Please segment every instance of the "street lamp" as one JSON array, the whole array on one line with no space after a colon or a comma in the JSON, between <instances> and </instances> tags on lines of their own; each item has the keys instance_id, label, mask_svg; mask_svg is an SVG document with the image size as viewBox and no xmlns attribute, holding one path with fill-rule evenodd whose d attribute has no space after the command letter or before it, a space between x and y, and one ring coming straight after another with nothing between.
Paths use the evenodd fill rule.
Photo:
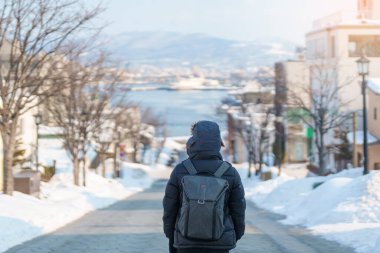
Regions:
<instances>
[{"instance_id":1,"label":"street lamp","mask_svg":"<svg viewBox=\"0 0 380 253\"><path fill-rule=\"evenodd\" d=\"M355 62L357 62L358 74L363 77L362 78L362 84L363 106L363 133L364 137L363 148L364 164L363 162L364 170L364 175L368 174L369 173L368 168L368 144L367 135L368 131L367 122L367 118L366 97L366 89L367 83L366 78L369 74L369 66L370 62L363 54L360 59Z\"/></svg>"},{"instance_id":2,"label":"street lamp","mask_svg":"<svg viewBox=\"0 0 380 253\"><path fill-rule=\"evenodd\" d=\"M36 171L40 170L39 169L39 151L39 127L42 122L42 116L39 112L33 117L35 117L36 131Z\"/></svg>"}]
</instances>

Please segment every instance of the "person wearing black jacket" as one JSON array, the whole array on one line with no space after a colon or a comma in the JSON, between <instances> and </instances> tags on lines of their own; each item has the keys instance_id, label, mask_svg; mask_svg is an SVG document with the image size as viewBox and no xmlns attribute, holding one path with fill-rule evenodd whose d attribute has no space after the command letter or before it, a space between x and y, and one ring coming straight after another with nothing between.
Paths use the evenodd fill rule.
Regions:
<instances>
[{"instance_id":1,"label":"person wearing black jacket","mask_svg":"<svg viewBox=\"0 0 380 253\"><path fill-rule=\"evenodd\" d=\"M169 249L170 253L200 253L204 252L213 253L225 253L236 246L236 242L244 236L245 226L245 213L246 205L244 195L244 189L239 175L236 169L231 166L222 177L224 179L228 181L229 187L226 193L224 212L226 216L224 220L224 236L207 248L202 248L197 241L184 238L176 228L176 223L181 205L181 195L182 189L181 180L188 173L184 165L180 162L174 169L167 184L163 201L164 214L163 217L163 224L164 232L169 241ZM192 135L187 143L187 154L199 174L204 173L213 174L223 162L222 156L220 153L222 143L219 127L216 122L206 121L201 121L192 126ZM186 243L186 248L180 247ZM233 241L233 246L229 243Z\"/></svg>"}]
</instances>

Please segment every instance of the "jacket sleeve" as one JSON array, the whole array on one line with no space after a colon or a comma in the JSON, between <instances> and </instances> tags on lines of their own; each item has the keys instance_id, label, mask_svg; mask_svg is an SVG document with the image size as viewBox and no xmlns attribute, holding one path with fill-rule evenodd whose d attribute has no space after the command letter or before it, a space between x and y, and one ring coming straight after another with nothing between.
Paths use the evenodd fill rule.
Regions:
<instances>
[{"instance_id":1,"label":"jacket sleeve","mask_svg":"<svg viewBox=\"0 0 380 253\"><path fill-rule=\"evenodd\" d=\"M231 191L231 194L229 204L228 203L231 216L234 224L236 235L236 239L239 240L244 235L245 229L245 211L246 209L245 194L242 182L238 172L235 169L235 177L233 187Z\"/></svg>"},{"instance_id":2,"label":"jacket sleeve","mask_svg":"<svg viewBox=\"0 0 380 253\"><path fill-rule=\"evenodd\" d=\"M163 218L163 226L164 232L167 238L172 238L174 235L175 224L178 211L180 206L180 202L179 197L180 196L178 182L176 174L176 170L175 168L172 172L169 180L166 187L165 194L163 201L163 207L164 211Z\"/></svg>"}]
</instances>

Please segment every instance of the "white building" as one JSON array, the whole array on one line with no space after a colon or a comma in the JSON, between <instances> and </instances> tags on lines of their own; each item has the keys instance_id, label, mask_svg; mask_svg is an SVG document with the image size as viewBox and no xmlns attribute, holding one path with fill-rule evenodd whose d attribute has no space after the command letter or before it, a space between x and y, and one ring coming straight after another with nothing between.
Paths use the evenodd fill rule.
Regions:
<instances>
[{"instance_id":1,"label":"white building","mask_svg":"<svg viewBox=\"0 0 380 253\"><path fill-rule=\"evenodd\" d=\"M327 71L336 71L336 84L345 85L340 94L338 99L343 102L352 101L345 109L352 111L356 111L362 108L362 101L360 85L358 85L358 79L356 61L361 55L363 50L371 62L370 67L370 72L372 77L380 77L380 0L358 0L358 10L351 12L340 12L318 20L313 23L313 29L306 36L307 52L306 61L309 66L324 64ZM311 76L311 82L313 82L313 76Z\"/></svg>"},{"instance_id":2,"label":"white building","mask_svg":"<svg viewBox=\"0 0 380 253\"><path fill-rule=\"evenodd\" d=\"M35 161L35 156L37 137L37 128L35 120L35 116L37 113L37 108L33 108L25 113L20 117L17 132L16 140L20 141L22 144L20 148L25 149L25 158L27 159L31 159L34 163Z\"/></svg>"},{"instance_id":3,"label":"white building","mask_svg":"<svg viewBox=\"0 0 380 253\"><path fill-rule=\"evenodd\" d=\"M357 71L357 66L356 62L361 56L363 52L370 61L370 73L371 77L380 77L380 0L358 0L357 10L350 12L341 12L316 20L313 24L313 29L306 36L307 51L306 56L306 63L310 70L310 81L311 85L315 85L320 77L316 77L313 71L316 67L323 72L322 74L329 75L331 80L331 85L338 85L343 86L336 98L336 103L344 104L342 110L350 112L360 112L362 108L362 98L360 80ZM334 146L334 136L332 131L326 137L325 144L328 146ZM332 150L326 159L331 168L335 167L334 155ZM350 128L352 122L347 122L346 127Z\"/></svg>"}]
</instances>

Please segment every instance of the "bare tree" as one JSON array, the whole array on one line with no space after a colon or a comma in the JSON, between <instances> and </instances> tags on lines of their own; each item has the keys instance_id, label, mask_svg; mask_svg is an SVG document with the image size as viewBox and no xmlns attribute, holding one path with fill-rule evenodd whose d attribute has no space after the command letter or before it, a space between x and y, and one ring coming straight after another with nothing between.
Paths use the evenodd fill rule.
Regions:
<instances>
[{"instance_id":1,"label":"bare tree","mask_svg":"<svg viewBox=\"0 0 380 253\"><path fill-rule=\"evenodd\" d=\"M266 106L261 104L255 105L255 110L259 109L260 112L252 112L247 108L243 108L244 114L243 120L236 128L247 150L248 156L248 177L251 177L251 170L252 164L255 164L255 176L261 173L265 153L267 152L270 147L270 137L273 120L272 108L266 108ZM260 166L256 167L256 165L257 164Z\"/></svg>"},{"instance_id":2,"label":"bare tree","mask_svg":"<svg viewBox=\"0 0 380 253\"><path fill-rule=\"evenodd\" d=\"M295 109L293 113L293 117L299 118L308 126L314 130L314 141L317 151L319 171L322 174L326 172L326 162L325 157L327 154L327 149L325 144L326 135L336 128L343 124L351 115L344 110L352 101L345 101L341 95L343 90L353 82L354 78L348 78L340 81L337 75L339 65L336 63L324 61L310 67L311 84L306 86L302 84L293 84L288 88L289 96L289 106Z\"/></svg>"},{"instance_id":3,"label":"bare tree","mask_svg":"<svg viewBox=\"0 0 380 253\"><path fill-rule=\"evenodd\" d=\"M252 162L256 160L254 156L254 145L252 136L252 132L251 121L249 117L240 117L240 119L234 119L234 129L237 133L243 142L248 154L247 158L248 164L248 172L247 177L251 179L251 174ZM243 106L242 108L243 112L245 112L245 108Z\"/></svg>"},{"instance_id":4,"label":"bare tree","mask_svg":"<svg viewBox=\"0 0 380 253\"><path fill-rule=\"evenodd\" d=\"M91 9L87 8L78 1L62 0L41 0L37 1L23 0L3 0L0 4L0 54L1 58L0 71L0 95L2 106L0 112L0 130L5 148L3 149L5 182L4 187L4 192L11 195L13 191L12 157L15 147L16 131L19 118L27 111L43 102L48 97L53 94L65 84L60 75L56 75L60 70L60 63L65 57L64 44L75 37L84 29L89 29L91 21L102 11L99 6Z\"/></svg>"},{"instance_id":5,"label":"bare tree","mask_svg":"<svg viewBox=\"0 0 380 253\"><path fill-rule=\"evenodd\" d=\"M256 122L256 129L257 133L256 136L258 145L257 146L258 160L259 166L257 170L256 171L256 175L262 174L261 173L264 160L264 156L268 151L271 146L271 141L270 143L271 135L271 129L274 127L272 126L274 115L272 114L272 110L271 108L267 108L263 113L260 113L253 116L253 117L257 117L257 119L252 121Z\"/></svg>"},{"instance_id":6,"label":"bare tree","mask_svg":"<svg viewBox=\"0 0 380 253\"><path fill-rule=\"evenodd\" d=\"M80 163L82 161L83 185L86 185L85 178L86 178L85 159L90 146L90 142L97 139L104 125L109 119L111 109L111 100L115 93L115 85L119 82L120 73L116 70L111 68L107 53L101 53L92 59L87 56L87 52L85 52L86 61L81 60L82 54L74 55L66 65L64 73L70 81L68 87L48 100L47 107L55 124L62 128L64 145L72 161L73 165L74 184L79 185ZM82 62L86 62L85 66Z\"/></svg>"}]
</instances>

